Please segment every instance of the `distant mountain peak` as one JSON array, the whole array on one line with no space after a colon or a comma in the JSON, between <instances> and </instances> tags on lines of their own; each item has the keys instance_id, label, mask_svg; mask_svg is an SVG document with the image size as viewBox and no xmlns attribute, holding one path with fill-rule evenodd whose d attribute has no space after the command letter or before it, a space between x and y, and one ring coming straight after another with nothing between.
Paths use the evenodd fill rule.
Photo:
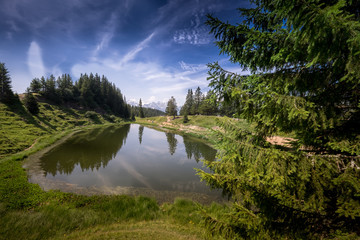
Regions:
<instances>
[{"instance_id":1,"label":"distant mountain peak","mask_svg":"<svg viewBox=\"0 0 360 240\"><path fill-rule=\"evenodd\" d=\"M164 102L156 101L158 102L143 103L143 107L148 108L150 108L160 110L164 112L165 112L166 107L167 103L165 102ZM139 102L135 100L131 99L133 100L129 100L127 103L133 106L138 106L139 104Z\"/></svg>"}]
</instances>

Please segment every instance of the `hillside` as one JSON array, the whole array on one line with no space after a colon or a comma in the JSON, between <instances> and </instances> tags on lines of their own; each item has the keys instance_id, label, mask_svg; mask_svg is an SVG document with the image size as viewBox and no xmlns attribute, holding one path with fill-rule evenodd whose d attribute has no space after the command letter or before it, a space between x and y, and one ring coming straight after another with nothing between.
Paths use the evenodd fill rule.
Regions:
<instances>
[{"instance_id":1,"label":"hillside","mask_svg":"<svg viewBox=\"0 0 360 240\"><path fill-rule=\"evenodd\" d=\"M117 122L121 122L123 120L113 115L100 114L93 111L80 110L74 109L59 105L54 105L44 101L39 101L39 105L40 111L38 115L33 115L29 113L21 102L17 102L12 105L6 105L0 102L0 158L10 154L24 150L29 147L42 137L57 133L78 127L87 126L95 124L104 124Z\"/></svg>"},{"instance_id":2,"label":"hillside","mask_svg":"<svg viewBox=\"0 0 360 240\"><path fill-rule=\"evenodd\" d=\"M202 219L197 212L201 210L216 214L227 211L227 207L214 204L210 206L201 206L191 201L178 199L172 204L166 203L160 206L152 199L144 197L113 196L85 196L53 191L44 192L38 185L28 182L27 173L22 167L22 160L33 153L69 134L79 129L98 127L108 124L122 124L127 122L115 116L102 115L91 111L69 108L40 101L40 113L36 116L31 115L20 101L10 106L0 103L0 152L0 239L95 239L100 238L135 239L209 239L205 234L205 228L201 225Z\"/></svg>"}]
</instances>

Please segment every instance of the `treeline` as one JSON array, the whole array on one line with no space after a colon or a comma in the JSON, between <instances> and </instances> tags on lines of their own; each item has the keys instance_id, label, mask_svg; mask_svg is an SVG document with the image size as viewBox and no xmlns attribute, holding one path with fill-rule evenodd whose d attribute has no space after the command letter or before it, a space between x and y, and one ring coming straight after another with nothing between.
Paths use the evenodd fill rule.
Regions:
<instances>
[{"instance_id":1,"label":"treeline","mask_svg":"<svg viewBox=\"0 0 360 240\"><path fill-rule=\"evenodd\" d=\"M126 98L122 94L120 90L104 76L95 75L91 73L90 75L82 74L79 79L74 84L69 74L64 74L55 81L55 77L52 75L46 79L43 77L39 79L37 78L33 79L30 85L30 91L36 93L40 93L46 98L57 103L78 103L84 108L108 112L110 112L118 116L125 118L131 118L134 120L136 115L138 117L140 112L139 107L132 106L126 103ZM164 114L163 112L155 109L143 108L144 117L158 116Z\"/></svg>"},{"instance_id":2,"label":"treeline","mask_svg":"<svg viewBox=\"0 0 360 240\"><path fill-rule=\"evenodd\" d=\"M43 77L39 78L35 78L31 81L29 90L33 93L40 93L45 98L58 104L69 103L74 103L78 104L82 107L88 109L107 112L125 118L130 118L131 114L131 107L126 102L125 98L119 89L104 76L95 75L91 73L92 74L81 74L80 78L74 84L69 74L64 74L56 79L52 74L47 78Z\"/></svg>"},{"instance_id":3,"label":"treeline","mask_svg":"<svg viewBox=\"0 0 360 240\"><path fill-rule=\"evenodd\" d=\"M30 85L25 94L24 103L27 109L33 114L37 114L39 111L37 101L32 94L36 93L47 100L57 104L67 104L73 107L79 107L88 110L93 110L102 114L109 113L127 119L135 119L135 116L139 116L139 107L133 107L126 103L126 99L119 89L104 76L91 74L81 74L80 78L74 82L69 74L63 74L56 79L53 74L48 77L35 78L31 81ZM17 95L13 93L11 85L11 79L8 71L4 63L0 63L0 102L7 103L12 103L19 99ZM154 109L146 108L142 108L143 116L146 117L164 115L164 112Z\"/></svg>"},{"instance_id":4,"label":"treeline","mask_svg":"<svg viewBox=\"0 0 360 240\"><path fill-rule=\"evenodd\" d=\"M138 106L131 106L131 112L134 116L135 117L147 117L162 116L166 114L162 111L157 109L143 107L141 108ZM143 114L142 116L141 111ZM141 110L142 108L142 111Z\"/></svg>"},{"instance_id":5,"label":"treeline","mask_svg":"<svg viewBox=\"0 0 360 240\"><path fill-rule=\"evenodd\" d=\"M223 101L219 101L210 90L206 95L202 93L201 89L202 88L198 87L194 92L191 88L188 91L184 105L180 108L180 115L210 115L233 116L236 112L237 107L236 103L231 103Z\"/></svg>"}]
</instances>

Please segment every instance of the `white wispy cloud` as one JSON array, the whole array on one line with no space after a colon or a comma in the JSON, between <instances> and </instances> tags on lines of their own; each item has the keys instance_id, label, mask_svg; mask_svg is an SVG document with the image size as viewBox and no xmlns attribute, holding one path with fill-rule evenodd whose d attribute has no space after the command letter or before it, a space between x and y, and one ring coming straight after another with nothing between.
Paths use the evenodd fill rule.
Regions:
<instances>
[{"instance_id":1,"label":"white wispy cloud","mask_svg":"<svg viewBox=\"0 0 360 240\"><path fill-rule=\"evenodd\" d=\"M95 48L93 55L96 58L99 52L105 48L107 48L110 42L114 36L114 34L116 30L117 20L118 22L117 14L113 13L111 16L110 20L109 20L104 28L100 33L101 37L99 42Z\"/></svg>"},{"instance_id":2,"label":"white wispy cloud","mask_svg":"<svg viewBox=\"0 0 360 240\"><path fill-rule=\"evenodd\" d=\"M179 105L183 104L187 89L195 89L198 85L203 89L207 87L207 73L204 71L198 71L194 72L182 69L181 67L175 68L167 68L156 62L139 62L133 61L127 62L120 66L115 63L119 60L113 59L103 59L105 60L95 62L81 63L74 65L72 69L73 75L78 76L82 73L98 72L101 76L103 74L108 77L109 81L114 82L118 86L128 99L137 99L142 98L143 103L158 101L168 100L171 96L175 97Z\"/></svg>"},{"instance_id":3,"label":"white wispy cloud","mask_svg":"<svg viewBox=\"0 0 360 240\"><path fill-rule=\"evenodd\" d=\"M209 31L207 27L203 26L199 27L200 26L196 26L194 27L188 28L176 31L173 37L173 41L176 43L181 44L185 44L202 45L211 43L213 40L212 36L209 35Z\"/></svg>"},{"instance_id":4,"label":"white wispy cloud","mask_svg":"<svg viewBox=\"0 0 360 240\"><path fill-rule=\"evenodd\" d=\"M121 65L123 65L127 63L135 58L137 54L145 48L147 47L147 45L151 40L154 37L155 33L154 31L153 33L148 36L147 38L142 41L132 49L121 59L120 64Z\"/></svg>"},{"instance_id":5,"label":"white wispy cloud","mask_svg":"<svg viewBox=\"0 0 360 240\"><path fill-rule=\"evenodd\" d=\"M43 62L42 56L42 52L40 47L37 42L33 41L31 43L27 55L28 53L27 63L29 70L33 77L38 77L45 76L46 72L46 69Z\"/></svg>"},{"instance_id":6,"label":"white wispy cloud","mask_svg":"<svg viewBox=\"0 0 360 240\"><path fill-rule=\"evenodd\" d=\"M180 61L179 63L182 69L186 71L196 72L203 71L207 70L207 66L204 64L190 64L183 62L185 61Z\"/></svg>"}]
</instances>

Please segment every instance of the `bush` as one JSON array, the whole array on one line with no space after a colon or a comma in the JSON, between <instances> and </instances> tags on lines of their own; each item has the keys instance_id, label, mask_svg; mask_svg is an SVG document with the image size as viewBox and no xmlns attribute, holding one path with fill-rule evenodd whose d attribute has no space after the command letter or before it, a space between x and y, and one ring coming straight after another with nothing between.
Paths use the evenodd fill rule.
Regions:
<instances>
[{"instance_id":1,"label":"bush","mask_svg":"<svg viewBox=\"0 0 360 240\"><path fill-rule=\"evenodd\" d=\"M183 118L183 123L185 123L189 122L188 115L186 112Z\"/></svg>"},{"instance_id":2,"label":"bush","mask_svg":"<svg viewBox=\"0 0 360 240\"><path fill-rule=\"evenodd\" d=\"M92 120L98 119L98 116L96 112L92 111L87 111L84 116L87 118L94 119Z\"/></svg>"},{"instance_id":3,"label":"bush","mask_svg":"<svg viewBox=\"0 0 360 240\"><path fill-rule=\"evenodd\" d=\"M24 103L24 104L27 109L31 114L35 115L39 113L39 106L37 101L33 95L29 91L25 94Z\"/></svg>"}]
</instances>

